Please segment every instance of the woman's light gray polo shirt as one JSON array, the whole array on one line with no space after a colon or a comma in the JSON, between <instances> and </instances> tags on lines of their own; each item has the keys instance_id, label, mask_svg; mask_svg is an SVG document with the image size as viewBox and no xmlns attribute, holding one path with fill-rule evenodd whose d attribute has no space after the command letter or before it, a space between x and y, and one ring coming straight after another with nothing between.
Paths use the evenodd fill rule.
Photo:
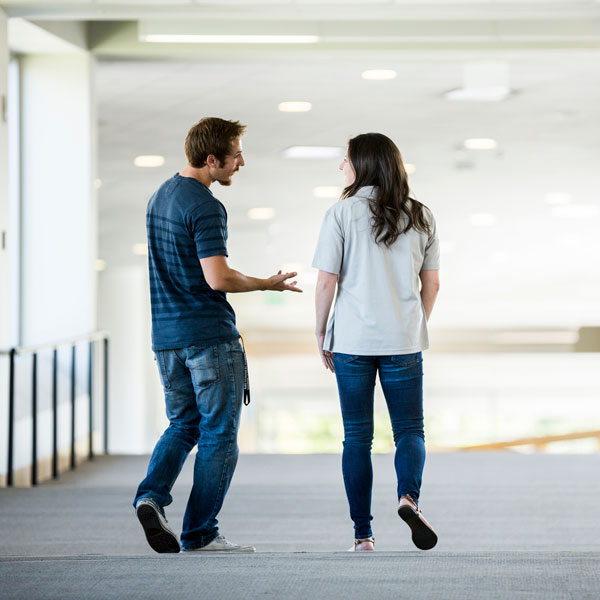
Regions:
<instances>
[{"instance_id":1,"label":"woman's light gray polo shirt","mask_svg":"<svg viewBox=\"0 0 600 600\"><path fill-rule=\"evenodd\" d=\"M356 195L337 202L325 214L312 266L318 269L338 275L338 289L334 308L327 327L324 349L328 351L359 355L393 355L414 353L427 349L429 345L425 312L420 297L420 270L439 270L439 244L434 217L429 209L425 208L426 217L431 225L431 236L413 229L401 235L390 248L375 243L371 230L371 215L369 200L375 192L375 187L361 187Z\"/></svg>"}]
</instances>

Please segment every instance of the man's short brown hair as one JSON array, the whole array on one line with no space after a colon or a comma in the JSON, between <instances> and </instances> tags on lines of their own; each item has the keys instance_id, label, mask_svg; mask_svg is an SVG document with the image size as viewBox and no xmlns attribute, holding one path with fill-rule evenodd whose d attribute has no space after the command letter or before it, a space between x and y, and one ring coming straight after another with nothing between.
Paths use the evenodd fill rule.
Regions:
<instances>
[{"instance_id":1,"label":"man's short brown hair","mask_svg":"<svg viewBox=\"0 0 600 600\"><path fill-rule=\"evenodd\" d=\"M231 121L213 117L205 117L190 129L185 139L185 152L189 165L195 168L202 168L206 163L207 157L212 154L222 163L230 152L233 141L244 134L246 126L237 121Z\"/></svg>"}]
</instances>

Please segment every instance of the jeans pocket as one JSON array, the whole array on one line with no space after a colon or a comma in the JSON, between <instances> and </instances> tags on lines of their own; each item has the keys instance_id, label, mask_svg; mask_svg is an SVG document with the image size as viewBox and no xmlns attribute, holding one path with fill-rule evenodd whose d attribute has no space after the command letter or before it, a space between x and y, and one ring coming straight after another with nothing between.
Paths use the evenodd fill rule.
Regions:
<instances>
[{"instance_id":1,"label":"jeans pocket","mask_svg":"<svg viewBox=\"0 0 600 600\"><path fill-rule=\"evenodd\" d=\"M332 355L334 360L339 362L345 364L351 363L359 358L359 355L352 355L334 352Z\"/></svg>"},{"instance_id":2,"label":"jeans pocket","mask_svg":"<svg viewBox=\"0 0 600 600\"><path fill-rule=\"evenodd\" d=\"M239 338L225 344L229 352L243 352L243 348L242 343L241 343Z\"/></svg>"},{"instance_id":3,"label":"jeans pocket","mask_svg":"<svg viewBox=\"0 0 600 600\"><path fill-rule=\"evenodd\" d=\"M162 385L165 390L170 390L171 384L168 375L168 371L166 367L165 359L164 355L166 351L155 351L155 356Z\"/></svg>"},{"instance_id":4,"label":"jeans pocket","mask_svg":"<svg viewBox=\"0 0 600 600\"><path fill-rule=\"evenodd\" d=\"M401 355L396 355L390 356L391 361L396 364L403 367L410 367L419 363L422 362L422 355L421 351L416 353Z\"/></svg>"},{"instance_id":5,"label":"jeans pocket","mask_svg":"<svg viewBox=\"0 0 600 600\"><path fill-rule=\"evenodd\" d=\"M190 371L194 387L207 387L213 384L219 380L219 357L217 345L202 349L196 349L192 347L187 349L186 365Z\"/></svg>"}]
</instances>

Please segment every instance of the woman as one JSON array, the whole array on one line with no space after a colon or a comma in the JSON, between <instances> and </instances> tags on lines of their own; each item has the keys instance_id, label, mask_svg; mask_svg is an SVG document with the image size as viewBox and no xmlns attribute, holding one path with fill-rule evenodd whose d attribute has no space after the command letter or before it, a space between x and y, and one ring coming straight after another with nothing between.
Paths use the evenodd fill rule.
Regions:
<instances>
[{"instance_id":1,"label":"woman","mask_svg":"<svg viewBox=\"0 0 600 600\"><path fill-rule=\"evenodd\" d=\"M367 551L375 549L371 523L373 411L375 378L378 373L390 415L396 449L395 466L398 483L398 514L411 528L413 541L419 549L430 549L437 543L437 536L420 512L418 505L425 454L423 425L422 370L422 350L428 348L427 324L439 287L439 246L434 219L430 210L410 197L406 171L398 148L388 137L374 132L351 138L347 153L339 167L344 173L345 185L340 201L331 207L325 215L313 263L319 271L316 293L316 336L323 365L336 374L345 433L342 463L344 481L355 532L355 542L351 551ZM333 314L326 324L337 284L337 296Z\"/></svg>"}]
</instances>

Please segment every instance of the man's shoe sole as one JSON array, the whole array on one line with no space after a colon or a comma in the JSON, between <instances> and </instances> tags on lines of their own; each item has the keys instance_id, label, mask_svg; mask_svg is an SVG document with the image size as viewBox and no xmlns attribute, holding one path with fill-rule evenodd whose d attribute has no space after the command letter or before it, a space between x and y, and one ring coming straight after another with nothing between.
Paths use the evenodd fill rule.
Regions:
<instances>
[{"instance_id":1,"label":"man's shoe sole","mask_svg":"<svg viewBox=\"0 0 600 600\"><path fill-rule=\"evenodd\" d=\"M216 549L212 549L214 548L208 549L203 547L203 548L188 549L184 548L181 550L185 553L205 552L207 553L212 552L212 553L216 552L237 553L254 553L257 551L253 546L252 549L221 549L223 548Z\"/></svg>"},{"instance_id":2,"label":"man's shoe sole","mask_svg":"<svg viewBox=\"0 0 600 600\"><path fill-rule=\"evenodd\" d=\"M399 508L398 511L399 516L405 521L411 530L412 534L412 540L416 547L422 550L427 550L431 549L437 544L438 538L434 531L422 521L418 513L408 505L404 505Z\"/></svg>"},{"instance_id":3,"label":"man's shoe sole","mask_svg":"<svg viewBox=\"0 0 600 600\"><path fill-rule=\"evenodd\" d=\"M180 546L179 542L172 532L164 528L155 509L151 506L147 504L142 504L136 508L136 514L144 530L148 543L153 550L158 553L180 553Z\"/></svg>"}]
</instances>

